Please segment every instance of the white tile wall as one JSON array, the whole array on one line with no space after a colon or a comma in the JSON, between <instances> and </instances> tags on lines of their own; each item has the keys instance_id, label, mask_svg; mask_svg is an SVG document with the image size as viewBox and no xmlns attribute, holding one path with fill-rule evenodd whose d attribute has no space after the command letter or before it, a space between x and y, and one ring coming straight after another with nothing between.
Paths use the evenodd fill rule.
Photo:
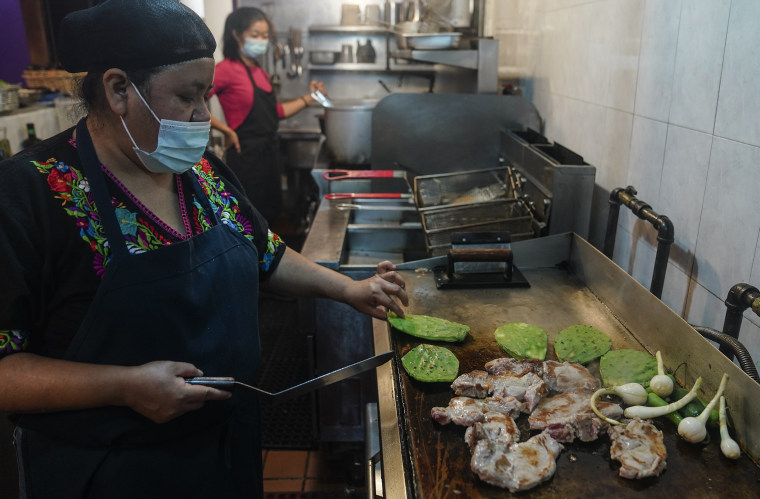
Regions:
<instances>
[{"instance_id":1,"label":"white tile wall","mask_svg":"<svg viewBox=\"0 0 760 499\"><path fill-rule=\"evenodd\" d=\"M690 0L682 3L673 82L672 96L669 121L674 124L706 132L712 133L714 124L727 29L730 0Z\"/></svg>"},{"instance_id":2,"label":"white tile wall","mask_svg":"<svg viewBox=\"0 0 760 499\"><path fill-rule=\"evenodd\" d=\"M668 128L668 124L638 116L634 116L630 144L630 153L627 179L616 187L633 186L637 191L639 199L645 200L651 204L653 200L659 199L661 182ZM633 224L639 219L628 210L622 208L619 219L622 226L630 232L633 230ZM598 167L599 171L605 167ZM623 142L619 136L618 141Z\"/></svg>"},{"instance_id":3,"label":"white tile wall","mask_svg":"<svg viewBox=\"0 0 760 499\"><path fill-rule=\"evenodd\" d=\"M695 248L702 208L712 143L712 135L677 126L669 125L661 182L659 198L654 198L649 202L658 213L666 215L672 220L675 230L675 245L684 248ZM689 257L686 261L677 262L685 271L690 272L692 261ZM690 192L690 196L676 196L680 192Z\"/></svg>"},{"instance_id":4,"label":"white tile wall","mask_svg":"<svg viewBox=\"0 0 760 499\"><path fill-rule=\"evenodd\" d=\"M752 270L750 275L749 282L754 286L760 289L760 281L760 234L758 234L758 240L754 257ZM760 318L754 318L759 324L760 322Z\"/></svg>"},{"instance_id":5,"label":"white tile wall","mask_svg":"<svg viewBox=\"0 0 760 499\"><path fill-rule=\"evenodd\" d=\"M757 25L760 18L760 3L756 0L734 0L731 5L729 25L715 126L715 135L760 146L760 101L757 97L760 93L760 32Z\"/></svg>"},{"instance_id":6,"label":"white tile wall","mask_svg":"<svg viewBox=\"0 0 760 499\"><path fill-rule=\"evenodd\" d=\"M671 93L673 89L673 74L675 67L675 62L681 6L681 0L650 0L645 3L643 24L636 90L635 112L638 115L662 121L667 121L670 111Z\"/></svg>"},{"instance_id":7,"label":"white tile wall","mask_svg":"<svg viewBox=\"0 0 760 499\"><path fill-rule=\"evenodd\" d=\"M692 323L721 329L725 312L724 298L731 286L743 281L760 288L760 216L756 216L760 185L760 2L753 0L492 0L512 17L503 21L492 19L495 28L509 29L512 51L528 60L522 82L545 121L544 134L581 154L598 169L592 228L606 224L606 198L614 187L636 186L639 198L674 221L676 242L672 247L662 300ZM648 288L657 244L654 229L622 208L613 259ZM741 333L755 360L760 360L760 318L747 311ZM515 26L516 15L524 25Z\"/></svg>"},{"instance_id":8,"label":"white tile wall","mask_svg":"<svg viewBox=\"0 0 760 499\"><path fill-rule=\"evenodd\" d=\"M760 218L757 214L757 195L760 184L760 148L715 137L713 141L704 205L696 248L697 268L694 277L705 287L718 296L724 296L734 284L748 280L751 274L760 226Z\"/></svg>"}]
</instances>

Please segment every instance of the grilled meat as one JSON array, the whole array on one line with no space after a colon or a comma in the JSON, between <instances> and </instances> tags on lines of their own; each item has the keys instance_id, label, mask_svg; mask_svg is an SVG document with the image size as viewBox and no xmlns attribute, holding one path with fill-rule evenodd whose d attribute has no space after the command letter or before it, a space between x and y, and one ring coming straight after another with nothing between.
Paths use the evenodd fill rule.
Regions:
<instances>
[{"instance_id":1,"label":"grilled meat","mask_svg":"<svg viewBox=\"0 0 760 499\"><path fill-rule=\"evenodd\" d=\"M528 413L532 411L541 399L548 391L543 379L533 372L528 372L521 376L516 376L508 374L490 374L484 371L477 370L461 375L455 379L451 386L456 395L480 398L484 398L490 395L507 399L512 397L525 403L523 410Z\"/></svg>"},{"instance_id":2,"label":"grilled meat","mask_svg":"<svg viewBox=\"0 0 760 499\"><path fill-rule=\"evenodd\" d=\"M450 422L463 426L470 426L478 422L484 421L485 413L495 412L504 414L510 417L517 417L524 409L525 405L514 397L508 396L503 397L499 396L490 397L483 399L476 399L468 397L455 397L450 400L448 407L433 407L431 410L431 417L440 424L444 425Z\"/></svg>"},{"instance_id":3,"label":"grilled meat","mask_svg":"<svg viewBox=\"0 0 760 499\"><path fill-rule=\"evenodd\" d=\"M456 395L478 398L485 398L491 393L492 387L491 376L485 371L476 370L469 373L463 374L457 377L454 381L451 386Z\"/></svg>"},{"instance_id":4,"label":"grilled meat","mask_svg":"<svg viewBox=\"0 0 760 499\"><path fill-rule=\"evenodd\" d=\"M431 417L440 424L444 425L453 422L458 425L469 426L484 420L484 401L468 397L455 397L450 400L448 407L433 407L431 410Z\"/></svg>"},{"instance_id":5,"label":"grilled meat","mask_svg":"<svg viewBox=\"0 0 760 499\"><path fill-rule=\"evenodd\" d=\"M496 375L505 374L519 377L529 373L533 373L540 374L542 369L542 361L531 359L517 359L508 357L506 358L499 358L486 363L485 367L489 374Z\"/></svg>"},{"instance_id":6,"label":"grilled meat","mask_svg":"<svg viewBox=\"0 0 760 499\"><path fill-rule=\"evenodd\" d=\"M592 441L598 438L600 431L610 426L597 417L591 409L589 402L592 393L580 390L561 393L542 400L528 418L530 430L545 430L555 439L561 442L572 442L577 438L583 441ZM598 400L597 407L601 413L612 419L617 419L622 416L623 410L618 404Z\"/></svg>"},{"instance_id":7,"label":"grilled meat","mask_svg":"<svg viewBox=\"0 0 760 499\"><path fill-rule=\"evenodd\" d=\"M482 480L493 485L506 488L512 493L529 489L551 478L556 470L556 458L564 447L546 433L541 433L524 442L504 445L495 440L482 439L477 442L471 456L471 469Z\"/></svg>"},{"instance_id":8,"label":"grilled meat","mask_svg":"<svg viewBox=\"0 0 760 499\"><path fill-rule=\"evenodd\" d=\"M659 475L666 467L667 452L664 445L662 432L649 422L635 418L625 426L612 426L607 430L612 442L610 450L610 457L620 462L619 476L630 479L638 479Z\"/></svg>"},{"instance_id":9,"label":"grilled meat","mask_svg":"<svg viewBox=\"0 0 760 499\"><path fill-rule=\"evenodd\" d=\"M520 377L507 375L491 376L492 390L492 395L503 397L508 395L525 402L525 412L530 413L548 392L547 387L543 379L534 373L528 373Z\"/></svg>"},{"instance_id":10,"label":"grilled meat","mask_svg":"<svg viewBox=\"0 0 760 499\"><path fill-rule=\"evenodd\" d=\"M467 428L465 435L465 441L472 452L478 441L486 439L506 446L519 440L520 432L514 420L509 416L499 412L488 412L484 414L484 421L478 422Z\"/></svg>"},{"instance_id":11,"label":"grilled meat","mask_svg":"<svg viewBox=\"0 0 760 499\"><path fill-rule=\"evenodd\" d=\"M566 362L562 363L550 360L543 363L541 375L550 391L557 392L563 392L573 390L595 391L600 388L601 382L583 366L579 364L571 362Z\"/></svg>"}]
</instances>

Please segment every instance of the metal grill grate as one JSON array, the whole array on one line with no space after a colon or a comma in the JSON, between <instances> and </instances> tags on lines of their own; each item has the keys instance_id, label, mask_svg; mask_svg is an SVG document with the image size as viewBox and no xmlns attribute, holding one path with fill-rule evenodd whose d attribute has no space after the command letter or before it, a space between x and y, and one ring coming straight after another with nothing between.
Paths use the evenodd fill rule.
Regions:
<instances>
[{"instance_id":1,"label":"metal grill grate","mask_svg":"<svg viewBox=\"0 0 760 499\"><path fill-rule=\"evenodd\" d=\"M262 348L262 362L257 386L276 391L290 387L311 378L308 339L298 323L297 301L264 295L260 303L260 332ZM262 446L267 449L316 449L316 426L315 405L312 394L306 394L297 398L277 403L263 402L261 408Z\"/></svg>"}]
</instances>

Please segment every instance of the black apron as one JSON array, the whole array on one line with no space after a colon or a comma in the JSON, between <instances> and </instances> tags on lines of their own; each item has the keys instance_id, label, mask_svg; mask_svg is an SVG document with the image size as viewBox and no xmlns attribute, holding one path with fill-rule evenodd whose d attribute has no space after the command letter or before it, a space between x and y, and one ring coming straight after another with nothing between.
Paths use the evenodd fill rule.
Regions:
<instances>
[{"instance_id":1,"label":"black apron","mask_svg":"<svg viewBox=\"0 0 760 499\"><path fill-rule=\"evenodd\" d=\"M254 244L216 218L214 227L187 240L140 254L130 254L124 240L84 118L77 126L78 151L113 255L90 307L64 358L71 361L121 365L139 365L156 360L189 361L210 376L233 376L242 381L255 382L261 354L258 332L258 255ZM263 494L258 403L254 397L239 391L228 400L207 402L203 408L160 425L123 406L19 416L15 433L23 498L159 498L259 497ZM199 201L208 213L214 213L194 173L187 172Z\"/></svg>"},{"instance_id":2,"label":"black apron","mask_svg":"<svg viewBox=\"0 0 760 499\"><path fill-rule=\"evenodd\" d=\"M226 162L240 180L249 198L261 214L271 223L280 214L282 203L282 192L277 153L277 132L279 120L274 92L266 92L255 85L250 69L247 65L246 69L254 91L254 103L249 113L241 125L235 129L239 139L241 151L237 152L234 147L226 151Z\"/></svg>"}]
</instances>

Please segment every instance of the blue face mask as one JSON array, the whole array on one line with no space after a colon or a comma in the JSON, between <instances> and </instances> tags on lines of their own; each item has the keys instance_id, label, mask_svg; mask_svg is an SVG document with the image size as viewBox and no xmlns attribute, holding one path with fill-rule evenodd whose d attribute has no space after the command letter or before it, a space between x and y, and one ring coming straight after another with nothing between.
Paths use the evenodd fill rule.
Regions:
<instances>
[{"instance_id":1,"label":"blue face mask","mask_svg":"<svg viewBox=\"0 0 760 499\"><path fill-rule=\"evenodd\" d=\"M268 46L268 40L257 39L251 38L246 38L243 46L241 50L244 56L251 58L256 58L266 53Z\"/></svg>"},{"instance_id":2,"label":"blue face mask","mask_svg":"<svg viewBox=\"0 0 760 499\"><path fill-rule=\"evenodd\" d=\"M156 150L150 153L142 150L138 147L131 135L122 117L122 123L134 146L133 148L140 160L147 169L154 173L175 173L180 174L186 172L200 161L208 143L210 131L210 121L200 122L188 122L159 119L142 96L136 86L132 83L137 94L156 120L160 123Z\"/></svg>"}]
</instances>

